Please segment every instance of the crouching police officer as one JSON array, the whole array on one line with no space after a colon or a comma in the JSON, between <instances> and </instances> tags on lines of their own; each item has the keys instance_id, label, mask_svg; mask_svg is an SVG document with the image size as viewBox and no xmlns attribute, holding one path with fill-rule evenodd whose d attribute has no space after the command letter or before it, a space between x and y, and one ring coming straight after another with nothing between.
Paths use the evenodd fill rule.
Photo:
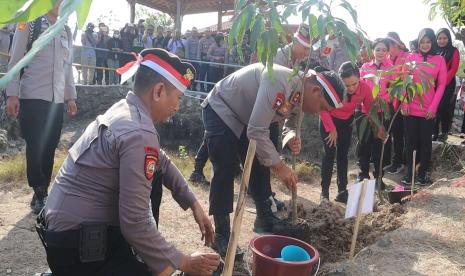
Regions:
<instances>
[{"instance_id":1,"label":"crouching police officer","mask_svg":"<svg viewBox=\"0 0 465 276\"><path fill-rule=\"evenodd\" d=\"M295 154L299 153L301 146L300 139L295 138L295 133L301 101L303 101L303 112L315 114L322 110L330 110L340 105L344 89L342 82L334 72L309 72L305 75L302 73L288 80L294 70L275 64L273 68L273 77L270 78L264 65L258 63L244 67L217 83L203 103L203 118L209 155L214 171L210 191L210 207L209 212L214 218L216 235L213 248L221 254L225 255L230 234L230 214L233 210L234 170L238 161L244 162L250 138L257 141L256 156L252 168L250 179L250 191L256 206L256 218L254 225L254 232L270 232L278 219L272 214L271 205L270 168L290 191L296 186L297 178L296 173L281 161L279 154L270 137L270 123L285 121L283 143Z\"/></svg>"},{"instance_id":2,"label":"crouching police officer","mask_svg":"<svg viewBox=\"0 0 465 276\"><path fill-rule=\"evenodd\" d=\"M219 255L211 253L195 253L189 256L184 255L166 241L159 232L151 211L150 198L152 180L157 169L163 173L163 183L171 192L173 197L183 209L191 209L207 246L213 242L214 232L210 220L187 185L180 172L160 148L159 138L153 123L164 121L178 111L180 98L195 76L195 71L191 64L181 62L179 58L161 49L145 49L137 60L121 68L123 82L135 74L134 92L129 92L126 98L115 104L88 126L83 134L70 150L68 155L58 174L45 207L38 218L38 231L46 250L48 263L54 275L169 275L177 269L192 274L211 275L219 264ZM145 262L140 262L131 249Z\"/></svg>"}]
</instances>

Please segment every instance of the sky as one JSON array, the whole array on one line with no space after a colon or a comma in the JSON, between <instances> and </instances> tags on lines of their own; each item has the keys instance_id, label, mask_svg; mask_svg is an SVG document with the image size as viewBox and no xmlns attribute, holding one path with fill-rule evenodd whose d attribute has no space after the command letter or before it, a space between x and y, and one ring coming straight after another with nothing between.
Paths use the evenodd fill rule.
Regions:
<instances>
[{"instance_id":1,"label":"sky","mask_svg":"<svg viewBox=\"0 0 465 276\"><path fill-rule=\"evenodd\" d=\"M367 33L370 39L374 39L380 37L384 37L389 31L397 31L402 41L408 45L408 41L415 39L422 28L430 27L436 30L442 27L446 27L446 23L439 16L432 22L428 18L429 7L423 3L423 0L348 0L357 11L360 24ZM88 22L98 23L99 18L107 19L111 17L112 25L122 26L129 21L129 6L126 0L111 0L111 6L107 5L110 1L94 0L88 18ZM217 24L217 13L206 13L206 14L190 15L184 16L182 24L182 33L193 27L201 28ZM289 22L299 24L298 16ZM344 18L348 18L346 15L338 14ZM338 15L337 11L333 12Z\"/></svg>"}]
</instances>

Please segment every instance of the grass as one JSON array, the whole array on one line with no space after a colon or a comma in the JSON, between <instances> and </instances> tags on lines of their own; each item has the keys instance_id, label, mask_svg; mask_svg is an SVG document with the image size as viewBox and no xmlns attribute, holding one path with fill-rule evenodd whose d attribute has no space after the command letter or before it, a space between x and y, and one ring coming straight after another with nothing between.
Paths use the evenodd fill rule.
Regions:
<instances>
[{"instance_id":1,"label":"grass","mask_svg":"<svg viewBox=\"0 0 465 276\"><path fill-rule=\"evenodd\" d=\"M26 161L24 153L23 153L4 159L0 161L0 183L6 183L11 185L2 185L3 188L9 187L10 188L19 187L19 183L23 182L26 178ZM66 152L62 151L56 151L55 158L54 166L52 175L52 179L53 179L61 166L66 156Z\"/></svg>"}]
</instances>

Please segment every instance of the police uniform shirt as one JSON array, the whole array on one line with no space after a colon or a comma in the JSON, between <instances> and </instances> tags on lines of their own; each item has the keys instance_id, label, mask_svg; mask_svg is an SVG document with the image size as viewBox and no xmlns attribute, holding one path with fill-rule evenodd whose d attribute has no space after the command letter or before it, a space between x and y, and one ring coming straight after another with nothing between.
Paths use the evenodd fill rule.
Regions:
<instances>
[{"instance_id":1,"label":"police uniform shirt","mask_svg":"<svg viewBox=\"0 0 465 276\"><path fill-rule=\"evenodd\" d=\"M38 99L56 103L62 103L67 100L76 99L76 93L73 76L71 62L72 38L70 33L64 28L60 36L54 38L41 50L37 53L31 61L24 69L24 75L17 74L9 84L6 89L7 96L16 96L22 99ZM15 32L10 53L11 53L10 61L8 66L11 68L19 62L24 56L27 50L27 45L31 35L31 27L33 23L18 23ZM41 32L42 33L51 25L45 17L41 17Z\"/></svg>"},{"instance_id":2,"label":"police uniform shirt","mask_svg":"<svg viewBox=\"0 0 465 276\"><path fill-rule=\"evenodd\" d=\"M292 62L291 54L292 44L288 44L282 48L279 48L273 60L274 65L275 64L278 64L285 67L290 68L292 68L299 62L293 63Z\"/></svg>"},{"instance_id":3,"label":"police uniform shirt","mask_svg":"<svg viewBox=\"0 0 465 276\"><path fill-rule=\"evenodd\" d=\"M160 273L169 266L179 268L183 255L163 238L158 230L151 211L150 202L151 184L156 170L164 174L164 184L171 192L174 198L185 211L197 200L179 171L160 148L158 135L148 112L139 97L130 91L126 98L115 104L107 111L88 126L83 134L72 147L56 178L45 207L45 220L49 231L62 231L78 229L81 223L97 223L120 227L122 234L153 272Z\"/></svg>"},{"instance_id":4,"label":"police uniform shirt","mask_svg":"<svg viewBox=\"0 0 465 276\"><path fill-rule=\"evenodd\" d=\"M209 104L222 120L235 134L239 138L247 125L247 137L257 141L257 157L262 165L269 167L280 162L279 154L269 137L269 127L271 123L286 120L287 132L295 131L303 88L301 78L296 76L289 80L292 70L276 64L273 67L273 78L269 77L266 67L259 62L242 68L217 83L207 97L202 106Z\"/></svg>"}]
</instances>

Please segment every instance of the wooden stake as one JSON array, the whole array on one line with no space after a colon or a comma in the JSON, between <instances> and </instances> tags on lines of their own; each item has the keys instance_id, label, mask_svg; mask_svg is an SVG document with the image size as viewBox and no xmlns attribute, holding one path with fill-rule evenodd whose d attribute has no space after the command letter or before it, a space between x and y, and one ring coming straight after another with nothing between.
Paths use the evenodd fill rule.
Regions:
<instances>
[{"instance_id":1,"label":"wooden stake","mask_svg":"<svg viewBox=\"0 0 465 276\"><path fill-rule=\"evenodd\" d=\"M292 212L291 221L293 225L296 225L297 223L297 187L294 187L292 190L292 202L291 200L292 206ZM292 159L292 168L295 173L296 157L296 156L293 156Z\"/></svg>"},{"instance_id":2,"label":"wooden stake","mask_svg":"<svg viewBox=\"0 0 465 276\"><path fill-rule=\"evenodd\" d=\"M358 235L359 227L362 216L362 214L363 204L366 192L367 186L367 179L365 179L362 183L362 187L360 196L358 202L356 216L353 233L351 245L350 250L350 259L352 260L354 256L356 243Z\"/></svg>"},{"instance_id":3,"label":"wooden stake","mask_svg":"<svg viewBox=\"0 0 465 276\"><path fill-rule=\"evenodd\" d=\"M249 143L246 159L244 165L244 171L242 176L240 189L239 196L235 211L232 230L229 241L228 246L227 253L225 259L225 263L222 276L230 276L232 275L237 246L238 241L241 230L242 218L244 212L245 200L247 193L249 182L250 175L254 157L256 149L256 141L251 139Z\"/></svg>"},{"instance_id":4,"label":"wooden stake","mask_svg":"<svg viewBox=\"0 0 465 276\"><path fill-rule=\"evenodd\" d=\"M416 170L416 150L414 150L413 153L413 158L412 171L411 194L411 199L413 199L414 191L415 176Z\"/></svg>"}]
</instances>

